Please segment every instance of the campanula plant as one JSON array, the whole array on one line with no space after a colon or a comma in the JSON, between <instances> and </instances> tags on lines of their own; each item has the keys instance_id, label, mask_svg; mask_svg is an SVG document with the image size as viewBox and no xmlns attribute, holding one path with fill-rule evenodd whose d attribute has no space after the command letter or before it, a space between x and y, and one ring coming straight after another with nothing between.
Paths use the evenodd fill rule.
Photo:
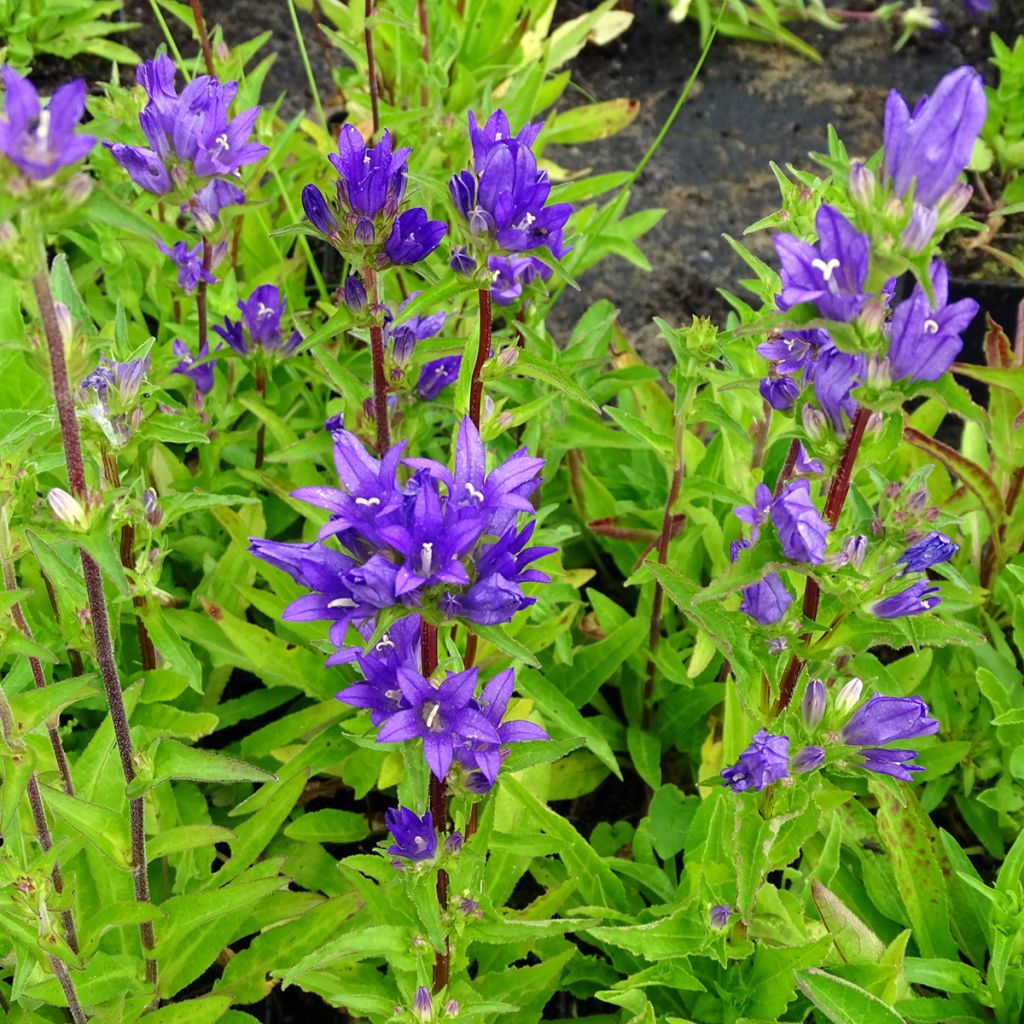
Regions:
<instances>
[{"instance_id":1,"label":"campanula plant","mask_svg":"<svg viewBox=\"0 0 1024 1024\"><path fill-rule=\"evenodd\" d=\"M546 0L439 5L397 0L392 8L318 4L323 44L346 108L339 124L326 116L298 14L295 47L310 71L312 106L295 116L266 89L262 39L230 47L198 3L160 8L187 28L98 85L60 84L4 66L0 142L0 331L0 577L0 1005L17 1020L236 1023L307 1013L381 1022L512 1021L1020 1021L1024 1003L1019 937L1021 792L1022 362L1015 325L985 321L984 366L965 363L984 302L960 294L944 253L972 223L970 163L989 99L974 68L950 69L922 101L894 95L876 111L881 149L854 160L833 132L817 173L779 170L782 198L757 257L734 244L753 272L723 323L659 321L665 358L647 366L610 300L595 301L575 319L552 305L572 278L612 252L643 263L635 241L661 214L625 209L658 142L632 173L566 176L557 148L612 134L637 115L626 98L560 105L567 63L586 44L615 38L632 20L610 0L567 20Z\"/></svg>"}]
</instances>

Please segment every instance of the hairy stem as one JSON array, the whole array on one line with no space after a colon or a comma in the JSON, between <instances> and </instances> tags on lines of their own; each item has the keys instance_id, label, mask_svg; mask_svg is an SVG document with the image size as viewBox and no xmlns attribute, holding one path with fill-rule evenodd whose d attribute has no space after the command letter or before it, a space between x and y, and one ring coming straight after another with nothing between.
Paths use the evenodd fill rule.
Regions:
<instances>
[{"instance_id":1,"label":"hairy stem","mask_svg":"<svg viewBox=\"0 0 1024 1024\"><path fill-rule=\"evenodd\" d=\"M847 496L857 455L870 413L863 407L857 407L837 470L831 481L825 504L824 517L831 527L835 528ZM773 716L777 717L788 707L793 697L798 679L805 661L793 653L790 658L781 681L779 696L773 708ZM820 589L816 580L809 576L806 581L803 600L802 613L805 619L815 619L819 608ZM809 642L810 633L803 636L804 643Z\"/></svg>"},{"instance_id":2,"label":"hairy stem","mask_svg":"<svg viewBox=\"0 0 1024 1024\"><path fill-rule=\"evenodd\" d=\"M445 780L439 780L431 773L429 783L429 803L435 829L440 833L447 831L449 812L449 796ZM436 670L438 660L437 627L421 621L420 643L421 649L421 668L423 676L428 677ZM444 950L436 952L433 973L432 991L436 994L444 989L449 982L450 951L446 935ZM440 914L443 919L447 910L448 898L448 876L446 871L438 870L436 892Z\"/></svg>"},{"instance_id":3,"label":"hairy stem","mask_svg":"<svg viewBox=\"0 0 1024 1024\"><path fill-rule=\"evenodd\" d=\"M388 384L385 372L385 351L383 333L383 327L378 321L370 327L373 389L373 402L376 433L376 446L378 455L383 455L391 445L389 418L387 400ZM362 275L368 298L368 306L375 317L379 315L376 311L378 304L377 281L375 271L367 265L363 270Z\"/></svg>"},{"instance_id":4,"label":"hairy stem","mask_svg":"<svg viewBox=\"0 0 1024 1024\"><path fill-rule=\"evenodd\" d=\"M201 0L190 0L200 44L207 72L211 77L215 77L215 69L213 61L213 56L202 8Z\"/></svg>"},{"instance_id":5,"label":"hairy stem","mask_svg":"<svg viewBox=\"0 0 1024 1024\"><path fill-rule=\"evenodd\" d=\"M417 0L417 6L419 29L423 40L421 54L426 65L430 66L431 52L429 24L425 0ZM429 91L425 82L421 86L421 106L426 107L429 101Z\"/></svg>"},{"instance_id":6,"label":"hairy stem","mask_svg":"<svg viewBox=\"0 0 1024 1024\"><path fill-rule=\"evenodd\" d=\"M198 321L198 346L197 351L202 351L207 344L208 336L207 295L207 282L201 276L196 289L196 305ZM212 247L208 239L204 236L202 240L203 252L202 261L204 270L209 273L212 262Z\"/></svg>"},{"instance_id":7,"label":"hairy stem","mask_svg":"<svg viewBox=\"0 0 1024 1024\"><path fill-rule=\"evenodd\" d=\"M482 374L483 366L490 353L491 339L491 295L489 290L481 289L478 294L479 302L479 331L477 351L471 379L469 412L470 418L479 431L480 424L483 387Z\"/></svg>"},{"instance_id":8,"label":"hairy stem","mask_svg":"<svg viewBox=\"0 0 1024 1024\"><path fill-rule=\"evenodd\" d=\"M70 387L64 350L47 274L44 269L33 277L33 287L43 324L49 355L54 395L59 418L71 492L86 508L88 501L79 428ZM126 788L135 778L131 735L113 648L109 619L99 566L84 548L80 548L80 556L94 636L97 660L109 708ZM142 797L129 798L133 885L137 902L150 902ZM141 942L147 954L156 945L152 922L139 924ZM156 960L146 956L146 978L155 986L157 978Z\"/></svg>"},{"instance_id":9,"label":"hairy stem","mask_svg":"<svg viewBox=\"0 0 1024 1024\"><path fill-rule=\"evenodd\" d=\"M372 29L370 24L370 20L373 13L373 0L365 0L364 13L364 39L367 61L368 83L371 103L372 121L372 128L371 143L379 130L379 115L378 92L373 47Z\"/></svg>"},{"instance_id":10,"label":"hairy stem","mask_svg":"<svg viewBox=\"0 0 1024 1024\"><path fill-rule=\"evenodd\" d=\"M800 443L799 439L794 439L791 443L785 462L777 480L773 493L773 498L778 498L781 494L785 486L791 479L799 453Z\"/></svg>"}]
</instances>

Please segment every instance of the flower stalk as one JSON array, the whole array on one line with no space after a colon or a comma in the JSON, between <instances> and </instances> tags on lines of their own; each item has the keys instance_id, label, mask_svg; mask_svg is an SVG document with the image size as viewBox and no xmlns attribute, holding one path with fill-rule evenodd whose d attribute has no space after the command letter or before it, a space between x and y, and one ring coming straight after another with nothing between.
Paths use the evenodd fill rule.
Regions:
<instances>
[{"instance_id":1,"label":"flower stalk","mask_svg":"<svg viewBox=\"0 0 1024 1024\"><path fill-rule=\"evenodd\" d=\"M824 518L833 530L838 521L849 490L853 469L870 413L865 407L859 406L854 416L838 467L831 481L824 508ZM789 706L805 661L793 653L790 658L781 681L779 696L773 708L773 716L777 717ZM814 577L807 577L803 599L802 612L804 618L813 620L817 615L820 598L820 589ZM804 634L804 642L809 641L809 634Z\"/></svg>"},{"instance_id":2,"label":"flower stalk","mask_svg":"<svg viewBox=\"0 0 1024 1024\"><path fill-rule=\"evenodd\" d=\"M390 428L388 415L387 396L388 385L385 370L385 348L383 326L379 321L379 313L374 313L377 318L370 328L373 390L373 401L376 436L376 447L378 455L383 455L391 446ZM375 271L368 266L362 270L370 309L376 310L378 303L377 281Z\"/></svg>"},{"instance_id":3,"label":"flower stalk","mask_svg":"<svg viewBox=\"0 0 1024 1024\"><path fill-rule=\"evenodd\" d=\"M192 11L207 72L211 77L215 77L215 70L210 42L202 9L201 0L190 0Z\"/></svg>"},{"instance_id":4,"label":"flower stalk","mask_svg":"<svg viewBox=\"0 0 1024 1024\"><path fill-rule=\"evenodd\" d=\"M365 0L364 13L364 40L367 59L367 70L372 116L372 129L371 142L379 130L379 112L378 93L373 46L372 28L370 22L373 12L373 0Z\"/></svg>"},{"instance_id":5,"label":"flower stalk","mask_svg":"<svg viewBox=\"0 0 1024 1024\"><path fill-rule=\"evenodd\" d=\"M483 388L482 370L490 351L492 320L491 294L489 289L481 289L478 294L479 300L479 329L477 353L472 371L470 390L469 417L479 431Z\"/></svg>"},{"instance_id":6,"label":"flower stalk","mask_svg":"<svg viewBox=\"0 0 1024 1024\"><path fill-rule=\"evenodd\" d=\"M79 427L70 386L62 338L47 273L44 268L32 278L32 282L43 325L49 356L54 395L58 413L71 494L85 506L88 501ZM132 740L114 652L101 572L98 565L83 546L80 556L95 641L96 656L109 708L126 788L135 780ZM150 899L147 866L143 797L128 798L133 882L136 901L148 903ZM139 925L142 946L147 955L156 947L152 922L144 922ZM157 979L157 961L146 955L146 978L155 987Z\"/></svg>"}]
</instances>

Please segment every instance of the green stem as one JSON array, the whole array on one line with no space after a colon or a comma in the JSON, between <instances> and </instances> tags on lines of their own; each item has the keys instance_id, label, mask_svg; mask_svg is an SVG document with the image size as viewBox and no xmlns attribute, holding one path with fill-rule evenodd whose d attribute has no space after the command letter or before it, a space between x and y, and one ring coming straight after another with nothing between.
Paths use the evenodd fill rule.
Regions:
<instances>
[{"instance_id":1,"label":"green stem","mask_svg":"<svg viewBox=\"0 0 1024 1024\"><path fill-rule=\"evenodd\" d=\"M294 0L288 0L288 7L293 28L301 59L311 93L321 123L326 129L327 121L321 102L315 78L311 66L307 50L305 45L296 10Z\"/></svg>"}]
</instances>

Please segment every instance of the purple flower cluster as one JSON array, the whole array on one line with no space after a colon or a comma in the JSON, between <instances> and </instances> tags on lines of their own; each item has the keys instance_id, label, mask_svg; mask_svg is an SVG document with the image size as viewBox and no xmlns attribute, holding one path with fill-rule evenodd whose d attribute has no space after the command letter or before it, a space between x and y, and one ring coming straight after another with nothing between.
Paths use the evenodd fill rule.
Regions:
<instances>
[{"instance_id":1,"label":"purple flower cluster","mask_svg":"<svg viewBox=\"0 0 1024 1024\"><path fill-rule=\"evenodd\" d=\"M424 209L417 206L399 213L407 184L409 147L393 150L391 136L386 130L377 146L368 146L353 124L344 124L338 138L338 152L329 158L339 176L335 186L336 202L333 208L316 184L308 184L303 188L301 198L304 211L311 224L356 265L363 265L370 257L378 268L394 264L408 265L422 261L437 247L448 228L443 222L430 220Z\"/></svg>"},{"instance_id":2,"label":"purple flower cluster","mask_svg":"<svg viewBox=\"0 0 1024 1024\"><path fill-rule=\"evenodd\" d=\"M158 196L174 192L186 197L180 209L191 213L201 233L211 233L222 207L243 203L246 195L234 182L241 167L258 161L269 151L267 147L249 140L260 108L255 106L231 118L227 112L237 92L237 82L222 83L209 75L196 76L178 95L175 84L176 66L165 54L139 66L135 76L146 92L149 100L138 118L149 147L105 142L115 159L139 187Z\"/></svg>"},{"instance_id":3,"label":"purple flower cluster","mask_svg":"<svg viewBox=\"0 0 1024 1024\"><path fill-rule=\"evenodd\" d=\"M137 401L139 391L150 365L150 360L147 354L141 358L119 361L103 356L99 366L85 376L81 383L80 396L86 414L95 421L111 444L116 447L124 447L141 421L142 411Z\"/></svg>"},{"instance_id":4,"label":"purple flower cluster","mask_svg":"<svg viewBox=\"0 0 1024 1024\"><path fill-rule=\"evenodd\" d=\"M204 266L202 256L203 243L199 242L190 250L184 241L179 241L169 248L161 240L155 240L156 247L178 267L178 286L187 293L193 291L199 283L216 284L219 280ZM226 243L221 242L211 248L211 269L216 267L228 250Z\"/></svg>"},{"instance_id":5,"label":"purple flower cluster","mask_svg":"<svg viewBox=\"0 0 1024 1024\"><path fill-rule=\"evenodd\" d=\"M241 314L240 321L234 321L226 317L222 325L214 325L213 329L234 351L243 356L248 356L257 350L265 354L277 354L286 356L292 354L302 341L302 335L294 330L285 340L281 327L281 322L286 304L275 285L264 284L256 288L246 301L238 300L237 306Z\"/></svg>"},{"instance_id":6,"label":"purple flower cluster","mask_svg":"<svg viewBox=\"0 0 1024 1024\"><path fill-rule=\"evenodd\" d=\"M59 88L52 96L45 110L41 108L37 91L29 80L19 75L10 67L4 66L1 71L6 96L5 119L0 121L0 151L29 179L40 182L52 177L63 167L76 163L89 153L97 141L94 136L75 133L85 109L86 86L82 80L72 81Z\"/></svg>"},{"instance_id":7,"label":"purple flower cluster","mask_svg":"<svg viewBox=\"0 0 1024 1024\"><path fill-rule=\"evenodd\" d=\"M259 557L284 570L314 592L293 602L284 613L287 620L330 620L332 641L342 648L348 624L369 620L386 608L433 609L444 617L485 625L509 622L515 613L535 601L523 593L522 583L549 581L545 574L527 566L555 549L528 546L534 523L517 528L518 512L533 512L527 497L537 485L542 461L519 451L487 473L484 447L472 422L467 417L458 430L454 472L429 459L402 459L403 442L391 447L379 461L368 453L359 438L332 422L336 468L344 489L311 486L294 492L295 497L331 512L317 543L298 544L252 539L251 550ZM406 482L400 484L397 473L401 463L413 470ZM343 551L324 543L334 536Z\"/></svg>"},{"instance_id":8,"label":"purple flower cluster","mask_svg":"<svg viewBox=\"0 0 1024 1024\"><path fill-rule=\"evenodd\" d=\"M820 565L823 561L830 526L822 519L810 497L810 485L806 479L797 479L787 485L776 499L766 485L760 483L755 490L754 505L737 507L734 514L751 528L751 541L741 540L734 542L730 551L731 560L735 561L742 549L757 541L761 526L770 519L776 530L784 555L794 561ZM784 616L793 599L777 573L771 572L758 582L743 588L740 610L763 625L775 624Z\"/></svg>"},{"instance_id":9,"label":"purple flower cluster","mask_svg":"<svg viewBox=\"0 0 1024 1024\"><path fill-rule=\"evenodd\" d=\"M473 154L473 170L463 170L451 178L449 188L454 205L466 222L475 244L510 252L524 252L544 247L558 260L568 251L563 244L563 228L573 208L567 203L548 204L551 187L546 171L539 170L531 147L541 130L542 124L526 124L516 136L512 134L506 114L498 109L481 128L471 111L469 115L469 130ZM491 268L515 278L517 272L511 266ZM519 271L520 279L527 268L521 264Z\"/></svg>"},{"instance_id":10,"label":"purple flower cluster","mask_svg":"<svg viewBox=\"0 0 1024 1024\"><path fill-rule=\"evenodd\" d=\"M863 760L857 767L909 781L922 767L911 763L917 755L917 751L888 748L884 744L923 737L937 732L939 724L920 697L896 698L876 694L856 711L836 735L831 735L831 745L856 748ZM723 785L735 792L757 791L774 782L816 770L827 762L828 748L818 745L806 745L790 758L790 736L771 734L762 729L756 735L735 764L722 770ZM805 727L812 730L820 723L825 711L825 692L820 680L809 683L803 702L803 716Z\"/></svg>"}]
</instances>

